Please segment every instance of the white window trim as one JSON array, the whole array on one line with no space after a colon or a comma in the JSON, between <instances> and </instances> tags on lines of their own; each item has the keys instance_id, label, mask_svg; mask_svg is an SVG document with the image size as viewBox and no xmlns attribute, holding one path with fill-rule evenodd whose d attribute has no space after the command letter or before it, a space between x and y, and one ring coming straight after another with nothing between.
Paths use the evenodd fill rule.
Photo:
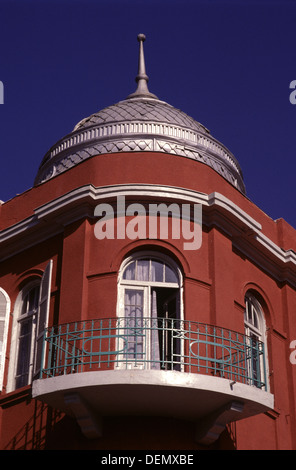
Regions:
<instances>
[{"instance_id":1,"label":"white window trim","mask_svg":"<svg viewBox=\"0 0 296 470\"><path fill-rule=\"evenodd\" d=\"M17 364L18 354L18 344L20 329L20 318L22 309L23 301L27 293L36 286L40 285L41 278L30 282L20 291L15 302L13 314L13 320L10 353L9 370L8 374L7 387L7 392L10 392L16 389L15 384L15 380ZM31 382L32 367L30 367L28 384ZM33 346L33 341L31 341L31 349ZM34 321L33 323L33 330L34 328ZM32 336L34 333L32 329Z\"/></svg>"},{"instance_id":2,"label":"white window trim","mask_svg":"<svg viewBox=\"0 0 296 470\"><path fill-rule=\"evenodd\" d=\"M178 287L181 289L183 286L183 277L180 269L176 262L169 256L158 251L151 251L148 250L144 251L140 251L133 254L124 259L120 267L119 271L118 280L118 284L131 282L122 278L125 269L129 263L138 259L146 258L152 258L158 260L167 264L177 273L179 279L179 283L169 283L165 283L169 288L169 284L173 287ZM164 284L163 282L159 283L153 281L145 281L145 285L149 282L154 286L161 286ZM137 282L141 286L142 281L130 281L136 284Z\"/></svg>"},{"instance_id":3,"label":"white window trim","mask_svg":"<svg viewBox=\"0 0 296 470\"><path fill-rule=\"evenodd\" d=\"M44 331L48 324L50 304L51 285L52 279L52 270L53 262L54 261L50 260L45 269L41 280L38 307L35 336L33 358L32 374L32 379L37 377L40 373L40 370L44 368L45 358L40 356L40 364L37 363L38 353L38 346L41 345L40 353L42 354ZM42 325L41 321L41 310L43 310L44 316Z\"/></svg>"},{"instance_id":4,"label":"white window trim","mask_svg":"<svg viewBox=\"0 0 296 470\"><path fill-rule=\"evenodd\" d=\"M150 310L150 301L148 293L148 287L141 285L133 285L129 284L124 286L128 288L139 291L143 293L143 317L147 317ZM122 369L120 368L135 369L141 369L145 368L144 362L141 362L141 360L137 360L137 365L135 366L133 360L124 359L122 364L120 361L116 368ZM118 345L118 351L124 351L124 340L121 338L119 338ZM147 354L150 354L150 335L147 337L145 342ZM122 312L124 311L124 296L125 288L121 289L121 295L122 303L120 307ZM120 335L124 335L124 331L125 327L118 324L118 332ZM122 356L120 353L120 359L124 358L122 352ZM150 333L148 329L148 334Z\"/></svg>"},{"instance_id":5,"label":"white window trim","mask_svg":"<svg viewBox=\"0 0 296 470\"><path fill-rule=\"evenodd\" d=\"M244 322L245 334L249 335L252 332L259 336L259 341L261 341L264 345L265 368L266 378L266 382L265 386L267 392L269 389L269 363L268 359L267 336L267 332L265 316L261 305L259 301L256 297L256 294L249 292L245 293L245 308L247 308L247 300L250 300L254 305L257 313L257 317L259 322L259 329L255 327L244 318Z\"/></svg>"},{"instance_id":6,"label":"white window trim","mask_svg":"<svg viewBox=\"0 0 296 470\"><path fill-rule=\"evenodd\" d=\"M42 281L47 270L48 267L49 271L49 284L47 304L46 322L45 327L47 326L49 309L49 300L51 288L51 276L53 263L51 259L44 270L43 277L27 283L25 286L19 293L16 300L13 313L13 320L10 352L10 356L7 385L7 393L16 390L15 381L18 356L18 343L20 328L20 323L19 321L22 309L23 301L24 298L28 292L30 290L38 285L41 287ZM34 338L31 343L33 358L33 362L31 366L30 365L28 384L32 383L33 374L35 366L34 363L35 348L36 342L36 326L33 321L32 339ZM38 317L39 311L41 297L40 297L39 302L37 315ZM40 296L41 296L42 289L40 289Z\"/></svg>"},{"instance_id":7,"label":"white window trim","mask_svg":"<svg viewBox=\"0 0 296 470\"><path fill-rule=\"evenodd\" d=\"M150 303L151 301L148 291L152 287L160 287L175 288L179 290L180 300L180 323L183 324L184 317L183 300L183 277L180 269L176 262L169 256L158 251L145 250L137 252L125 258L122 263L119 270L118 277L117 302L117 318L123 317L124 307L124 292L126 287L134 288L143 288L144 292L144 296L147 300L146 305L144 305L144 315L147 311L147 306L150 313L151 307ZM179 282L177 283L172 283L149 281L143 281L127 280L123 279L123 274L128 264L138 259L141 259L146 258L158 260L166 264L173 269L173 271L177 274ZM181 357L184 357L184 341L181 341L181 352L180 350ZM126 368L126 363L124 362L119 364L116 368ZM183 368L182 363L181 366Z\"/></svg>"},{"instance_id":8,"label":"white window trim","mask_svg":"<svg viewBox=\"0 0 296 470\"><path fill-rule=\"evenodd\" d=\"M4 324L3 339L1 351L0 372L0 390L2 390L3 386L4 375L6 354L7 342L8 331L9 323L10 308L11 304L10 299L8 295L5 291L4 289L0 288L1 295L2 294L3 294L6 301L6 309L4 319Z\"/></svg>"}]
</instances>

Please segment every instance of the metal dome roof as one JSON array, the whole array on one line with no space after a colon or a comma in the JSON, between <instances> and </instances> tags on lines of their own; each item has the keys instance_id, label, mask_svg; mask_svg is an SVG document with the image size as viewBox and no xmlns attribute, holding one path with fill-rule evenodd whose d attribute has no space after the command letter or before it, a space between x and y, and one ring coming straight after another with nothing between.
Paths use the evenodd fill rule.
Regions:
<instances>
[{"instance_id":1,"label":"metal dome roof","mask_svg":"<svg viewBox=\"0 0 296 470\"><path fill-rule=\"evenodd\" d=\"M140 33L138 40L140 44L138 73L136 80L138 89L124 100L103 109L82 120L74 127L73 131L58 142L47 152L42 161L35 179L35 184L41 183L69 169L86 159L99 154L122 152L163 152L193 159L203 163L211 167L239 190L245 194L245 188L241 170L238 162L229 150L222 144L212 137L206 127L182 111L159 99L148 90L148 77L145 70L143 43L146 37Z\"/></svg>"},{"instance_id":2,"label":"metal dome roof","mask_svg":"<svg viewBox=\"0 0 296 470\"><path fill-rule=\"evenodd\" d=\"M102 124L120 122L135 121L159 122L164 123L173 124L190 129L203 132L208 132L206 128L182 111L159 99L141 97L139 98L128 98L115 104L105 108L80 121L75 127L73 131L75 131L88 128Z\"/></svg>"}]
</instances>

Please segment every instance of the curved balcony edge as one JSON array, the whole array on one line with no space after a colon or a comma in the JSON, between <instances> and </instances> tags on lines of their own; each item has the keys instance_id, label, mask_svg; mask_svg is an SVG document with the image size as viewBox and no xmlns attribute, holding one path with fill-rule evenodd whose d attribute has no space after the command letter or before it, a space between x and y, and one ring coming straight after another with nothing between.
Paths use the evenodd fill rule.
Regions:
<instances>
[{"instance_id":1,"label":"curved balcony edge","mask_svg":"<svg viewBox=\"0 0 296 470\"><path fill-rule=\"evenodd\" d=\"M171 371L131 369L127 370L90 371L81 373L35 380L32 387L32 396L59 410L75 417L81 426L83 431L87 437L98 437L102 434L101 427L101 419L106 416L154 416L171 417L196 422L198 434L202 434L197 440L203 443L209 444L207 436L213 437L218 427L221 433L227 423L250 417L273 409L274 403L274 398L272 394L254 387L219 377L193 373L184 373L177 371Z\"/></svg>"}]
</instances>

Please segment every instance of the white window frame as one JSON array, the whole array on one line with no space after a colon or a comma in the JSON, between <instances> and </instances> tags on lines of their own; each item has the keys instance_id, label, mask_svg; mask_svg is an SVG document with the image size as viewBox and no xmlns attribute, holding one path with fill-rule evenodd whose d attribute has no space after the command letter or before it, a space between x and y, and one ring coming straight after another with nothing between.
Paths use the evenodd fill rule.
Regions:
<instances>
[{"instance_id":1,"label":"white window frame","mask_svg":"<svg viewBox=\"0 0 296 470\"><path fill-rule=\"evenodd\" d=\"M149 292L147 286L127 284L121 287L122 291L120 309L124 313L120 316L124 319L122 325L120 322L118 325L118 333L119 335L118 348L116 348L120 351L125 351L126 345L124 338L125 322L124 316L125 302L125 289L136 291L143 293L143 314L142 318L147 318L148 314L150 310L150 305ZM145 368L145 361L137 359L135 365L135 360L126 358L123 359L124 355L123 352L120 356L120 360L124 359L122 364L121 361L118 366L119 368L123 367L129 369L134 368L141 369ZM149 340L150 336L149 334L149 338L145 338L145 342L144 345L146 354L150 354L149 346L150 342Z\"/></svg>"},{"instance_id":2,"label":"white window frame","mask_svg":"<svg viewBox=\"0 0 296 470\"><path fill-rule=\"evenodd\" d=\"M266 329L266 325L264 316L262 308L260 303L254 294L247 292L245 296L245 307L244 322L245 334L250 337L253 335L261 342L264 344L265 367L266 377L266 381L268 381L268 365L267 352ZM261 381L264 381L262 376L263 368L263 357L261 357L260 360ZM251 322L247 317L248 305L250 305L251 313L252 317ZM253 367L249 359L249 363L247 365L250 371ZM254 321L252 321L256 316L257 320L257 328L254 324ZM251 372L248 372L248 375L251 375ZM266 383L266 388L268 387L268 383Z\"/></svg>"},{"instance_id":3,"label":"white window frame","mask_svg":"<svg viewBox=\"0 0 296 470\"><path fill-rule=\"evenodd\" d=\"M48 323L50 304L50 296L51 292L52 272L53 262L54 261L50 260L45 269L41 280L39 297L37 317L35 337L34 352L34 359L32 371L32 378L38 378L40 371L44 368L45 360L45 356L42 357L43 342L44 334L44 330L48 327Z\"/></svg>"},{"instance_id":4,"label":"white window frame","mask_svg":"<svg viewBox=\"0 0 296 470\"><path fill-rule=\"evenodd\" d=\"M117 316L118 317L124 318L125 298L125 289L143 289L144 293L144 310L143 314L146 318L149 317L151 310L151 288L155 288L159 287L164 288L173 288L179 291L179 299L180 303L179 307L180 323L182 326L184 317L183 308L183 279L181 271L177 264L168 256L156 251L141 251L129 256L123 261L119 271L118 280ZM172 282L173 283L165 282L149 281L129 280L123 279L123 275L128 265L134 261L144 259L155 260L168 265L175 273L178 279L178 283ZM117 368L149 368L148 364L140 363L140 362L135 366L133 362L123 359L124 354L120 354ZM151 356L150 345L150 332L146 339L146 354ZM184 357L184 343L181 339L181 349L180 353L181 357ZM122 351L124 342L119 340L118 351ZM123 332L119 329L119 335ZM183 366L181 363L181 367L183 370Z\"/></svg>"},{"instance_id":5,"label":"white window frame","mask_svg":"<svg viewBox=\"0 0 296 470\"><path fill-rule=\"evenodd\" d=\"M43 364L37 369L35 360L36 358L36 347L37 341L36 333L39 327L40 307L41 309L44 302L46 306L45 320L43 326L43 331L47 327L48 321L51 284L53 260L50 260L45 269L42 278L36 279L30 282L22 289L17 297L14 308L13 317L13 322L10 352L10 359L7 386L7 391L10 392L16 389L16 377L18 357L18 348L20 329L21 314L24 300L29 291L39 285L40 286L38 306L36 312L32 312L33 317L31 341L30 362L27 385L29 385L36 376L40 368L42 368ZM45 294L42 284L46 282L48 286Z\"/></svg>"},{"instance_id":6,"label":"white window frame","mask_svg":"<svg viewBox=\"0 0 296 470\"><path fill-rule=\"evenodd\" d=\"M0 390L2 390L3 386L4 374L6 354L7 343L8 329L9 325L10 307L11 303L8 295L5 290L0 287L0 295L3 296L3 305L1 300L0 303L0 322L4 322L3 331L2 344L0 343Z\"/></svg>"}]
</instances>

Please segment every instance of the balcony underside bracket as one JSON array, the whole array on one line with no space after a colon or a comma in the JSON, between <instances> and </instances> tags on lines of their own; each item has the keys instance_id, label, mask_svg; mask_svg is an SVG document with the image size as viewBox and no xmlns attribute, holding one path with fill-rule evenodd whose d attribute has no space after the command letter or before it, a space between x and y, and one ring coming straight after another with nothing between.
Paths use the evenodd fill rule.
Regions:
<instances>
[{"instance_id":1,"label":"balcony underside bracket","mask_svg":"<svg viewBox=\"0 0 296 470\"><path fill-rule=\"evenodd\" d=\"M67 407L71 413L76 419L80 427L83 434L89 439L93 439L98 438L102 436L102 422L101 417L97 416L91 408L82 398L78 393L74 393L70 394L64 394L64 400Z\"/></svg>"},{"instance_id":2,"label":"balcony underside bracket","mask_svg":"<svg viewBox=\"0 0 296 470\"><path fill-rule=\"evenodd\" d=\"M210 415L204 418L197 422L196 426L196 430L195 439L198 443L205 445L209 445L216 441L224 430L227 424L238 419L238 415L243 412L243 403L235 401L233 401L228 404Z\"/></svg>"}]
</instances>

